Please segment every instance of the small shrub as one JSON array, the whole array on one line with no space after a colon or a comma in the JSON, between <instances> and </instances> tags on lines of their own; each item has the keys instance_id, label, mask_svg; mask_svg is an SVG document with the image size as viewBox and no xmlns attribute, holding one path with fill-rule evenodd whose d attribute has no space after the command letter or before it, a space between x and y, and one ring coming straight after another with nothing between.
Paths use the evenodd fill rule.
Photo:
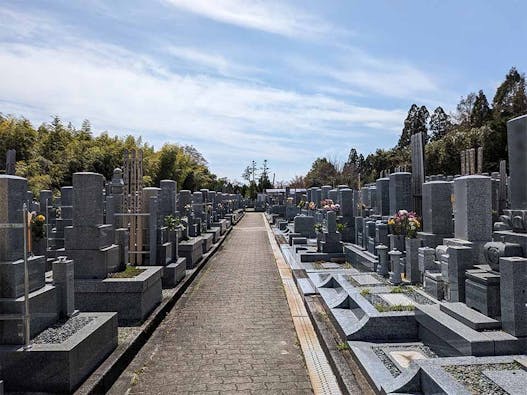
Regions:
<instances>
[{"instance_id":1,"label":"small shrub","mask_svg":"<svg viewBox=\"0 0 527 395\"><path fill-rule=\"evenodd\" d=\"M408 311L412 311L416 308L415 307L414 305L404 305L400 304L396 305L385 305L381 303L377 303L373 306L380 312L387 312Z\"/></svg>"},{"instance_id":2,"label":"small shrub","mask_svg":"<svg viewBox=\"0 0 527 395\"><path fill-rule=\"evenodd\" d=\"M360 293L363 296L369 295L371 292L370 288L365 288L361 290Z\"/></svg>"},{"instance_id":3,"label":"small shrub","mask_svg":"<svg viewBox=\"0 0 527 395\"><path fill-rule=\"evenodd\" d=\"M337 349L340 351L348 350L350 348L347 342L342 342L337 344Z\"/></svg>"}]
</instances>

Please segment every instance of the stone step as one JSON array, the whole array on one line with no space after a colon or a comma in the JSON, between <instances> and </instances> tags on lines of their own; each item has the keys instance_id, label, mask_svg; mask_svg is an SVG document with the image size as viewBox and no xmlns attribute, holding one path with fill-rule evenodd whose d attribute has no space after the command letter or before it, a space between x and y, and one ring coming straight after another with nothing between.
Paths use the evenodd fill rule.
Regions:
<instances>
[{"instance_id":1,"label":"stone step","mask_svg":"<svg viewBox=\"0 0 527 395\"><path fill-rule=\"evenodd\" d=\"M309 278L298 278L296 281L301 292L304 296L317 294L317 292L314 286L310 280Z\"/></svg>"},{"instance_id":2,"label":"stone step","mask_svg":"<svg viewBox=\"0 0 527 395\"><path fill-rule=\"evenodd\" d=\"M415 318L420 327L419 331L421 339L430 346L433 350L441 350L441 354L447 356L482 356L505 355L521 353L521 344L517 338L501 331L478 332L457 319L442 311L439 305L416 305L415 312Z\"/></svg>"},{"instance_id":3,"label":"stone step","mask_svg":"<svg viewBox=\"0 0 527 395\"><path fill-rule=\"evenodd\" d=\"M465 303L457 302L450 303L447 302L440 304L440 310L450 316L456 319L471 328L477 331L491 330L501 329L501 324L500 322L485 315L469 307Z\"/></svg>"}]
</instances>

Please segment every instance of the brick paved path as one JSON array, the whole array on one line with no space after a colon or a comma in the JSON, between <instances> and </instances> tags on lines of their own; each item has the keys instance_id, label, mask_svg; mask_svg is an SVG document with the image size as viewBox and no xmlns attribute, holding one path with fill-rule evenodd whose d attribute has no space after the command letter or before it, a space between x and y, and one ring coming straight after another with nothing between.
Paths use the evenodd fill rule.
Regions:
<instances>
[{"instance_id":1,"label":"brick paved path","mask_svg":"<svg viewBox=\"0 0 527 395\"><path fill-rule=\"evenodd\" d=\"M293 325L288 306L261 214L247 213L188 291L164 320L152 337L114 386L111 393L123 393L126 384L132 394L179 393L195 392L204 393L312 393L311 386Z\"/></svg>"}]
</instances>

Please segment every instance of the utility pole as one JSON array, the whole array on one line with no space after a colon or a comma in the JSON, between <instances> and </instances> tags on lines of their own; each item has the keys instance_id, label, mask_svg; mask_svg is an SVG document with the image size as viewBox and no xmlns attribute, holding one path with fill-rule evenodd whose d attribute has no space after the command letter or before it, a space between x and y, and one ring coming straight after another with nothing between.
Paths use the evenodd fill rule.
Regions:
<instances>
[{"instance_id":1,"label":"utility pole","mask_svg":"<svg viewBox=\"0 0 527 395\"><path fill-rule=\"evenodd\" d=\"M253 159L252 164L252 180L254 184L255 181L255 175L256 167L256 163Z\"/></svg>"}]
</instances>

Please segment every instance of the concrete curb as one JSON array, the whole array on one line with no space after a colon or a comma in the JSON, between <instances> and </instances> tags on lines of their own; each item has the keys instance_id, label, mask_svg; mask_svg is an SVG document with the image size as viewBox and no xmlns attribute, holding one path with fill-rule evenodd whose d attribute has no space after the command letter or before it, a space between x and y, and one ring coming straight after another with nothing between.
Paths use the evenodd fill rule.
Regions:
<instances>
[{"instance_id":1,"label":"concrete curb","mask_svg":"<svg viewBox=\"0 0 527 395\"><path fill-rule=\"evenodd\" d=\"M302 298L303 303L317 336L322 349L335 376L339 387L343 394L352 394L356 393L373 394L373 388L367 378L363 374L356 362L351 350L339 350L337 341L338 335L335 329L331 330L330 323L323 322L317 315L317 310L316 305L318 301L316 297L304 297L297 281L297 275L296 270L291 270L295 285ZM277 235L273 235L277 244L280 244L276 236ZM288 262L283 255L280 248L280 252L285 262ZM345 357L348 353L348 358Z\"/></svg>"},{"instance_id":2,"label":"concrete curb","mask_svg":"<svg viewBox=\"0 0 527 395\"><path fill-rule=\"evenodd\" d=\"M207 254L205 254L202 260L175 288L175 293L166 300L162 301L151 314L147 320L141 325L141 329L124 348L117 348L87 379L74 393L77 394L103 394L107 392L138 353L152 335L164 318L167 315L211 258L227 238L235 225L232 225Z\"/></svg>"}]
</instances>

